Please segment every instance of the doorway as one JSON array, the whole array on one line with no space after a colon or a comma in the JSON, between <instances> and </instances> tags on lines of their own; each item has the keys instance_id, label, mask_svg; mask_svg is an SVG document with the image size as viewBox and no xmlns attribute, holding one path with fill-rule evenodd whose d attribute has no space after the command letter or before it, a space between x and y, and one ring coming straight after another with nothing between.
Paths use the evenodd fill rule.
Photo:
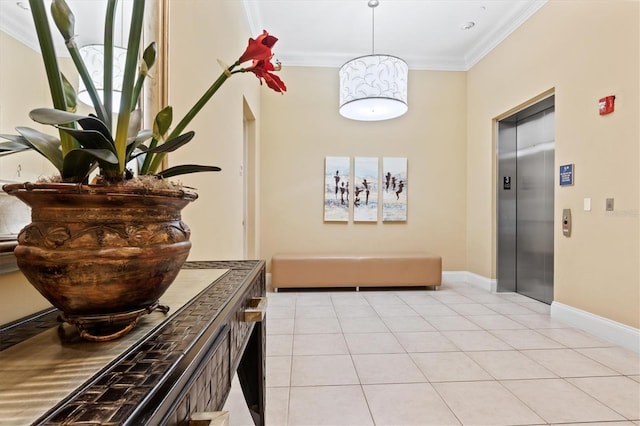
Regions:
<instances>
[{"instance_id":1,"label":"doorway","mask_svg":"<svg viewBox=\"0 0 640 426\"><path fill-rule=\"evenodd\" d=\"M499 292L516 292L548 304L553 301L554 242L554 165L555 141L554 96L551 96L498 122L497 162L498 166L497 181L497 288Z\"/></svg>"},{"instance_id":2,"label":"doorway","mask_svg":"<svg viewBox=\"0 0 640 426\"><path fill-rule=\"evenodd\" d=\"M242 220L243 232L243 259L252 259L257 258L257 239L256 196L256 127L255 118L246 100L247 99L243 99L243 162L241 166L241 174L243 178L243 216Z\"/></svg>"}]
</instances>

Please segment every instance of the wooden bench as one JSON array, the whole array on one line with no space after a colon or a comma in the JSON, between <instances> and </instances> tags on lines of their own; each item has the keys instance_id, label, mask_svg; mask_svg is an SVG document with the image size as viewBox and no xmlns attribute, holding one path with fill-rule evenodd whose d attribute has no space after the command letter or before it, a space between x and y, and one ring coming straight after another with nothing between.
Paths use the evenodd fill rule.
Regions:
<instances>
[{"instance_id":1,"label":"wooden bench","mask_svg":"<svg viewBox=\"0 0 640 426\"><path fill-rule=\"evenodd\" d=\"M427 253L385 253L363 254L328 254L309 253L305 254L274 254L271 263L271 284L275 291L280 288L348 287L353 287L357 290L361 287L427 286L438 288L441 284L442 268L442 261L440 256Z\"/></svg>"}]
</instances>

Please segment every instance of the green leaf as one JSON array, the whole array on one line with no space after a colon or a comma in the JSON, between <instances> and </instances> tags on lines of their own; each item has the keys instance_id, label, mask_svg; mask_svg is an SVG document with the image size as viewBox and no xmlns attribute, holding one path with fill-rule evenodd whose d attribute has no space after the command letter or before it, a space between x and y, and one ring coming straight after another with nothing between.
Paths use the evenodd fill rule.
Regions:
<instances>
[{"instance_id":1,"label":"green leaf","mask_svg":"<svg viewBox=\"0 0 640 426\"><path fill-rule=\"evenodd\" d=\"M22 136L20 135L14 135L0 134L0 138L6 139L11 142L4 142L0 143L0 147L4 146L7 147L11 146L14 143L16 147L20 146L23 146L27 148L32 148L31 144Z\"/></svg>"},{"instance_id":2,"label":"green leaf","mask_svg":"<svg viewBox=\"0 0 640 426\"><path fill-rule=\"evenodd\" d=\"M172 121L172 106L167 106L158 112L154 121L153 132L156 139L160 140L170 128Z\"/></svg>"},{"instance_id":3,"label":"green leaf","mask_svg":"<svg viewBox=\"0 0 640 426\"><path fill-rule=\"evenodd\" d=\"M8 138L12 135L0 135L1 138L12 139L7 142L0 142L0 156L8 155L26 150L32 149L31 145L21 136L16 136L14 141L13 138Z\"/></svg>"},{"instance_id":4,"label":"green leaf","mask_svg":"<svg viewBox=\"0 0 640 426\"><path fill-rule=\"evenodd\" d=\"M108 0L105 15L103 44L104 48L103 55L103 102L105 109L106 116L109 120L105 122L111 130L112 126L111 120L114 108L112 96L113 96L113 38L115 29L115 25L117 4L117 0Z\"/></svg>"},{"instance_id":5,"label":"green leaf","mask_svg":"<svg viewBox=\"0 0 640 426\"><path fill-rule=\"evenodd\" d=\"M39 123L56 126L70 123L77 122L86 130L94 130L102 134L106 138L111 141L113 141L111 133L105 124L99 118L92 116L88 116L50 108L38 108L33 110L29 114L30 118Z\"/></svg>"},{"instance_id":6,"label":"green leaf","mask_svg":"<svg viewBox=\"0 0 640 426\"><path fill-rule=\"evenodd\" d=\"M129 131L130 109L133 100L135 81L143 22L144 8L145 4L145 0L133 0L133 4L127 49L127 53L123 78L121 100L115 136L116 151L118 152L119 164L119 172L123 175L126 165L126 149Z\"/></svg>"},{"instance_id":7,"label":"green leaf","mask_svg":"<svg viewBox=\"0 0 640 426\"><path fill-rule=\"evenodd\" d=\"M155 61L156 57L156 43L152 42L144 51L142 60L139 65L139 69L132 96L131 105L131 111L135 110L138 103L141 92L146 78L149 74L149 70L153 65Z\"/></svg>"},{"instance_id":8,"label":"green leaf","mask_svg":"<svg viewBox=\"0 0 640 426\"><path fill-rule=\"evenodd\" d=\"M63 181L73 180L75 182L82 182L94 168L96 161L102 165L113 164L117 166L118 162L117 157L110 151L102 149L83 149L73 149L64 157L64 166L61 173Z\"/></svg>"},{"instance_id":9,"label":"green leaf","mask_svg":"<svg viewBox=\"0 0 640 426\"><path fill-rule=\"evenodd\" d=\"M54 167L60 171L62 171L63 165L63 160L61 148L61 141L58 139L52 136L27 127L17 127L16 129L34 149L44 156L52 163Z\"/></svg>"},{"instance_id":10,"label":"green leaf","mask_svg":"<svg viewBox=\"0 0 640 426\"><path fill-rule=\"evenodd\" d=\"M78 122L84 130L93 130L100 133L108 140L113 143L112 135L106 124L99 119L93 116L87 116L78 120Z\"/></svg>"},{"instance_id":11,"label":"green leaf","mask_svg":"<svg viewBox=\"0 0 640 426\"><path fill-rule=\"evenodd\" d=\"M78 121L81 119L86 118L86 116L62 110L50 108L37 108L30 111L29 116L32 120L42 124L55 125L65 124Z\"/></svg>"},{"instance_id":12,"label":"green leaf","mask_svg":"<svg viewBox=\"0 0 640 426\"><path fill-rule=\"evenodd\" d=\"M117 157L114 153L109 150L103 149L80 149L84 152L95 157L99 162L117 165L118 161Z\"/></svg>"},{"instance_id":13,"label":"green leaf","mask_svg":"<svg viewBox=\"0 0 640 426\"><path fill-rule=\"evenodd\" d=\"M150 130L147 129L139 131L138 136L127 146L127 158L135 158L130 155L140 147L144 147L143 143L151 138L152 134ZM146 146L144 150L146 151Z\"/></svg>"},{"instance_id":14,"label":"green leaf","mask_svg":"<svg viewBox=\"0 0 640 426\"><path fill-rule=\"evenodd\" d=\"M131 143L137 136L141 130L142 124L142 114L141 110L137 109L130 112L130 117L128 133L127 138L127 143Z\"/></svg>"},{"instance_id":15,"label":"green leaf","mask_svg":"<svg viewBox=\"0 0 640 426\"><path fill-rule=\"evenodd\" d=\"M47 15L43 0L29 0L29 6L34 23L45 68L54 107L62 110L66 109L65 101L59 69L57 61L57 55L55 49Z\"/></svg>"},{"instance_id":16,"label":"green leaf","mask_svg":"<svg viewBox=\"0 0 640 426\"><path fill-rule=\"evenodd\" d=\"M77 94L73 85L67 79L64 74L61 74L63 86L64 93L66 101L68 111L73 112L77 109Z\"/></svg>"},{"instance_id":17,"label":"green leaf","mask_svg":"<svg viewBox=\"0 0 640 426\"><path fill-rule=\"evenodd\" d=\"M55 125L65 124L75 122L79 122L84 119L90 119L100 121L95 117L84 115L52 108L37 108L30 111L29 116L32 120L42 124Z\"/></svg>"},{"instance_id":18,"label":"green leaf","mask_svg":"<svg viewBox=\"0 0 640 426\"><path fill-rule=\"evenodd\" d=\"M214 172L221 171L221 168L216 166L189 165L188 165L181 165L172 167L162 171L155 175L159 177L166 178L186 174L200 172Z\"/></svg>"},{"instance_id":19,"label":"green leaf","mask_svg":"<svg viewBox=\"0 0 640 426\"><path fill-rule=\"evenodd\" d=\"M51 14L54 21L65 41L72 39L75 35L74 25L75 27L75 18L67 3L63 0L53 0L51 4Z\"/></svg>"},{"instance_id":20,"label":"green leaf","mask_svg":"<svg viewBox=\"0 0 640 426\"><path fill-rule=\"evenodd\" d=\"M148 129L142 129L138 134L134 140L131 144L136 143L144 142L148 140L152 137L152 132Z\"/></svg>"},{"instance_id":21,"label":"green leaf","mask_svg":"<svg viewBox=\"0 0 640 426\"><path fill-rule=\"evenodd\" d=\"M146 66L146 70L148 71L154 64L157 56L157 47L156 42L151 42L148 46L144 51L143 55L143 59Z\"/></svg>"},{"instance_id":22,"label":"green leaf","mask_svg":"<svg viewBox=\"0 0 640 426\"><path fill-rule=\"evenodd\" d=\"M64 160L64 166L61 172L61 177L64 182L72 182L76 183L84 181L91 171L95 168L96 162L95 158L89 155L82 149L75 149L68 152Z\"/></svg>"},{"instance_id":23,"label":"green leaf","mask_svg":"<svg viewBox=\"0 0 640 426\"><path fill-rule=\"evenodd\" d=\"M108 139L100 132L93 130L84 130L61 127L59 129L73 136L80 143L83 148L96 149L103 149L111 151L115 154L115 147L112 141Z\"/></svg>"},{"instance_id":24,"label":"green leaf","mask_svg":"<svg viewBox=\"0 0 640 426\"><path fill-rule=\"evenodd\" d=\"M29 149L22 149L24 150L6 151L1 151L0 149L0 157L11 155L16 153L28 150Z\"/></svg>"},{"instance_id":25,"label":"green leaf","mask_svg":"<svg viewBox=\"0 0 640 426\"><path fill-rule=\"evenodd\" d=\"M181 147L193 139L195 133L194 131L190 131L186 133L175 138L147 151L149 153L165 153L174 151Z\"/></svg>"},{"instance_id":26,"label":"green leaf","mask_svg":"<svg viewBox=\"0 0 640 426\"><path fill-rule=\"evenodd\" d=\"M10 141L8 142L4 142L0 143L0 151L18 151L32 148L28 145L17 142Z\"/></svg>"}]
</instances>

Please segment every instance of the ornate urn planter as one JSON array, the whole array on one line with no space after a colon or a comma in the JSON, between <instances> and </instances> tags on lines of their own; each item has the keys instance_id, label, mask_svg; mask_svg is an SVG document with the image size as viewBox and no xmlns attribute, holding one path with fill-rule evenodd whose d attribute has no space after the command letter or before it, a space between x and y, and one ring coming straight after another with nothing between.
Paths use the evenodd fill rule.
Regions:
<instances>
[{"instance_id":1,"label":"ornate urn planter","mask_svg":"<svg viewBox=\"0 0 640 426\"><path fill-rule=\"evenodd\" d=\"M156 309L168 312L168 308L159 304L159 299L174 280L187 258L191 246L189 228L181 221L181 210L198 196L195 192L179 189L150 189L142 187L53 183L34 184L26 183L3 185L4 192L17 197L32 208L32 222L20 231L15 252L18 266L33 286L61 312L60 319L77 326L83 338L96 341L110 340L121 336L135 327L139 317Z\"/></svg>"}]
</instances>

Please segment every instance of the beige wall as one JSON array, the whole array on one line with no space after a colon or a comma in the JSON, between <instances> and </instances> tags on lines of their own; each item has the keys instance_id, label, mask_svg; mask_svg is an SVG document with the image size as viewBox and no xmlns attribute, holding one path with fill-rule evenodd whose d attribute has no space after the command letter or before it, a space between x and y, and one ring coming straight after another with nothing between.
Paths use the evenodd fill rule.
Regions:
<instances>
[{"instance_id":1,"label":"beige wall","mask_svg":"<svg viewBox=\"0 0 640 426\"><path fill-rule=\"evenodd\" d=\"M27 126L38 127L28 118L28 112L33 108L50 104L50 99L43 67L40 55L5 33L0 32L0 62L2 66L0 73L0 133L16 134L15 126ZM28 282L19 271L0 275L0 325L9 322L51 306ZM0 185L6 181L36 180L40 175L52 175L56 170L39 155L33 152L26 152L13 155L0 157ZM4 216L1 220L8 220ZM9 197L1 194L0 197Z\"/></svg>"},{"instance_id":2,"label":"beige wall","mask_svg":"<svg viewBox=\"0 0 640 426\"><path fill-rule=\"evenodd\" d=\"M244 186L242 173L243 159L243 98L254 116L259 117L260 85L254 74L233 75L215 95L188 128L197 132L194 140L169 158L170 165L189 163L221 166L222 173L203 173L185 176L180 178L187 186L195 187L200 198L184 210L183 219L192 230L192 249L189 260L238 259L243 257L243 198ZM242 3L237 1L202 1L170 0L169 103L174 107L174 123L182 118L206 89L212 84L222 71L217 59L227 64L235 62L244 51L248 39L259 34L250 34Z\"/></svg>"},{"instance_id":3,"label":"beige wall","mask_svg":"<svg viewBox=\"0 0 640 426\"><path fill-rule=\"evenodd\" d=\"M37 107L51 104L44 68L39 54L0 30L0 60L2 67L0 74L0 134L16 134L15 127L20 126L34 127L44 131L45 127L38 125L29 119L28 112ZM0 157L0 180L11 180L16 181L35 180L43 174L54 174L55 170L43 157L33 152L26 152L13 155Z\"/></svg>"},{"instance_id":4,"label":"beige wall","mask_svg":"<svg viewBox=\"0 0 640 426\"><path fill-rule=\"evenodd\" d=\"M0 325L5 324L47 308L51 308L51 304L42 296L38 292L27 280L20 271L10 272L11 273L0 274Z\"/></svg>"},{"instance_id":5,"label":"beige wall","mask_svg":"<svg viewBox=\"0 0 640 426\"><path fill-rule=\"evenodd\" d=\"M638 328L640 324L639 235L639 98L640 3L635 1L569 1L551 0L539 11L468 73L468 109L467 194L468 216L467 269L484 276L495 277L495 159L493 119L550 89L556 92L556 173L560 164L575 163L575 186L555 188L555 301ZM603 118L598 115L598 99L607 95L616 95L616 112ZM563 208L572 208L573 232L570 238L562 237L559 219ZM605 213L605 198L615 197L615 212ZM583 198L592 198L592 212L583 211Z\"/></svg>"},{"instance_id":6,"label":"beige wall","mask_svg":"<svg viewBox=\"0 0 640 426\"><path fill-rule=\"evenodd\" d=\"M264 94L262 98L262 145L260 186L262 223L260 256L268 260L277 252L345 252L408 251L423 250L443 255L444 270L465 270L466 170L465 122L466 112L466 73L416 71L409 74L409 112L398 119L380 122L358 122L342 118L338 112L338 70L334 68L315 68L289 67L284 66L281 76L289 88L284 96L273 93ZM325 156L408 157L408 219L406 223L323 223L324 164Z\"/></svg>"},{"instance_id":7,"label":"beige wall","mask_svg":"<svg viewBox=\"0 0 640 426\"><path fill-rule=\"evenodd\" d=\"M183 177L184 184L197 188L201 198L185 210L184 219L193 230L192 260L241 258L242 250L243 176L242 117L246 106L256 118L255 150L258 160L254 177L258 182L256 198L258 257L267 259L281 251L424 250L442 254L445 270L466 270L495 279L495 205L493 119L548 90L556 90L556 164L576 164L576 184L569 188L556 188L556 218L563 207L573 208L574 234L567 240L556 230L555 300L639 328L639 161L639 7L639 2L618 0L582 1L552 0L469 72L411 71L410 78L409 112L398 120L376 123L358 123L341 118L337 111L337 69L285 67L281 75L290 90L283 96L260 87L253 75L238 75L229 80L190 128L198 134L189 147L170 157L171 165L185 162L220 165L224 172ZM244 49L249 33L240 1L171 0L170 102L178 120L221 71L215 58L231 63ZM409 220L402 224L331 224L322 222L322 177L325 157L329 155L358 156L407 156L409 173ZM7 310L14 318L0 318L2 323L42 308L43 301L18 273L0 276L0 311ZM0 102L5 89L26 72L25 57L8 80L7 37L0 33L3 70L0 74ZM597 116L597 99L607 94L616 94L616 113L606 117ZM0 129L4 132L26 121L6 118L7 104L0 103ZM603 205L605 197L615 197L616 211L606 215ZM584 197L593 199L593 211L581 211ZM5 308L19 304L20 313Z\"/></svg>"}]
</instances>

